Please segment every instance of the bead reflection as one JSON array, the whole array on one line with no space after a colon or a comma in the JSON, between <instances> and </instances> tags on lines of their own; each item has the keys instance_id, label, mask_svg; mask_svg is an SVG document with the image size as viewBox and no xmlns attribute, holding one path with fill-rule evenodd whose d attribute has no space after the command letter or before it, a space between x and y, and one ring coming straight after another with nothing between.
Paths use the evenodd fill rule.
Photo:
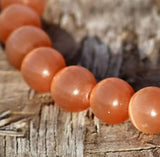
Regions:
<instances>
[{"instance_id":1,"label":"bead reflection","mask_svg":"<svg viewBox=\"0 0 160 157\"><path fill-rule=\"evenodd\" d=\"M54 100L59 107L67 111L74 112L79 112L84 110L90 107L89 96L89 95L93 88L96 84L96 81L94 75L89 71L85 68L80 66L68 66L57 73L53 79L51 86L51 93Z\"/></svg>"},{"instance_id":2,"label":"bead reflection","mask_svg":"<svg viewBox=\"0 0 160 157\"><path fill-rule=\"evenodd\" d=\"M114 100L113 103L114 108L115 107L118 106L119 102L118 104L118 100Z\"/></svg>"},{"instance_id":3,"label":"bead reflection","mask_svg":"<svg viewBox=\"0 0 160 157\"><path fill-rule=\"evenodd\" d=\"M73 91L74 96L75 95L78 95L79 94L79 90L77 89Z\"/></svg>"},{"instance_id":4,"label":"bead reflection","mask_svg":"<svg viewBox=\"0 0 160 157\"><path fill-rule=\"evenodd\" d=\"M145 133L149 133L152 134L160 132L160 123L159 119L160 111L160 88L152 86L151 87L147 87L140 90L132 97L129 106L129 113L131 121L136 128Z\"/></svg>"},{"instance_id":5,"label":"bead reflection","mask_svg":"<svg viewBox=\"0 0 160 157\"><path fill-rule=\"evenodd\" d=\"M90 100L90 105L93 112L95 116L104 122L108 124L115 124L123 122L128 119L128 107L130 99L134 93L134 92L131 86L126 82L120 79L116 78L107 78L98 83L92 91L91 93Z\"/></svg>"},{"instance_id":6,"label":"bead reflection","mask_svg":"<svg viewBox=\"0 0 160 157\"><path fill-rule=\"evenodd\" d=\"M47 77L51 75L50 74L48 70L44 70L42 73L43 77Z\"/></svg>"},{"instance_id":7,"label":"bead reflection","mask_svg":"<svg viewBox=\"0 0 160 157\"><path fill-rule=\"evenodd\" d=\"M53 48L45 47L42 47L34 49L24 58L21 69L22 75L24 79L29 86L35 90L39 92L50 92L50 86L53 78L57 73L59 71L65 67L65 63L64 59L60 53L54 49Z\"/></svg>"},{"instance_id":8,"label":"bead reflection","mask_svg":"<svg viewBox=\"0 0 160 157\"><path fill-rule=\"evenodd\" d=\"M151 114L152 117L156 117L157 115L156 111L154 110L152 110L150 114Z\"/></svg>"}]
</instances>

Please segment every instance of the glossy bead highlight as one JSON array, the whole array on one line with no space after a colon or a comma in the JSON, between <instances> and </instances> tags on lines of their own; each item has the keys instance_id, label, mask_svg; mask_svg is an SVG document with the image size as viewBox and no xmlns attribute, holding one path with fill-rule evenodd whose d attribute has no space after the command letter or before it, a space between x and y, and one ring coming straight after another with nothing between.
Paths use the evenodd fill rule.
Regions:
<instances>
[{"instance_id":1,"label":"glossy bead highlight","mask_svg":"<svg viewBox=\"0 0 160 157\"><path fill-rule=\"evenodd\" d=\"M69 66L60 71L53 79L53 81L51 87L51 93L57 105L61 108L67 111L73 112L77 112L82 111L86 109L90 106L89 101L90 93L92 89L95 85L96 84L96 80L92 73L85 68L84 68L80 66Z\"/></svg>"},{"instance_id":2,"label":"glossy bead highlight","mask_svg":"<svg viewBox=\"0 0 160 157\"><path fill-rule=\"evenodd\" d=\"M129 113L131 121L136 128L145 133L151 133L151 134L160 132L160 88L156 87L147 87L138 91L132 98L129 105Z\"/></svg>"},{"instance_id":3,"label":"glossy bead highlight","mask_svg":"<svg viewBox=\"0 0 160 157\"><path fill-rule=\"evenodd\" d=\"M45 7L46 1L47 0L2 0L0 1L1 5L2 10L3 9L7 7L12 4L20 4L25 5L32 8L34 10L39 14L37 15L42 15L43 12Z\"/></svg>"},{"instance_id":4,"label":"glossy bead highlight","mask_svg":"<svg viewBox=\"0 0 160 157\"><path fill-rule=\"evenodd\" d=\"M12 66L13 65L16 68L20 70L21 65L22 61L26 55L27 54L32 50L39 47L51 47L52 45L51 41L46 33L42 30L38 28L31 26L24 26L14 31L9 37L6 43L6 53L8 60Z\"/></svg>"},{"instance_id":5,"label":"glossy bead highlight","mask_svg":"<svg viewBox=\"0 0 160 157\"><path fill-rule=\"evenodd\" d=\"M33 50L24 58L21 68L22 75L24 79L30 87L34 89L39 92L50 92L50 90L51 82L55 74L60 70L65 67L65 61L63 57L59 52L54 49L45 47L41 47Z\"/></svg>"},{"instance_id":6,"label":"glossy bead highlight","mask_svg":"<svg viewBox=\"0 0 160 157\"><path fill-rule=\"evenodd\" d=\"M5 43L9 35L16 29L23 26L28 25L32 25L37 27L41 27L41 23L40 19L38 15L35 11L28 7L21 5L17 4L15 5L11 5L5 9L3 11L0 15L0 39Z\"/></svg>"},{"instance_id":7,"label":"glossy bead highlight","mask_svg":"<svg viewBox=\"0 0 160 157\"><path fill-rule=\"evenodd\" d=\"M91 108L95 116L104 122L108 124L115 124L123 122L128 119L128 107L130 99L134 93L134 91L130 85L126 82L120 79L116 78L108 78L98 83L91 93L90 102Z\"/></svg>"}]
</instances>

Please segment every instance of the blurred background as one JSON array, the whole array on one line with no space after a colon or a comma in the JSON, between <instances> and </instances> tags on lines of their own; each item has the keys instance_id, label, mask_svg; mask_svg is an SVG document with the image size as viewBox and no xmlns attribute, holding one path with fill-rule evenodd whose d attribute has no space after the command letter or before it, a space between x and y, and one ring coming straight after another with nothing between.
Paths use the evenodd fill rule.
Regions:
<instances>
[{"instance_id":1,"label":"blurred background","mask_svg":"<svg viewBox=\"0 0 160 157\"><path fill-rule=\"evenodd\" d=\"M98 80L100 80L106 77L117 76L126 80L137 90L143 87L151 85L159 86L160 74L159 70L160 52L160 0L136 0L132 1L124 0L112 0L114 1L106 0L95 0L94 2L91 0L48 0L45 12L44 11L43 19L48 22L58 24L63 29L67 31L74 38L78 45L78 51L79 55L77 56L71 53L71 49L75 52L76 47L70 47L67 52L65 45L65 58L70 58L69 55L74 58L68 61L70 64L79 64L84 66L93 72ZM67 45L76 45L71 42L71 44L67 43ZM78 60L74 59L78 56ZM59 50L63 53L64 50ZM59 48L55 44L55 47Z\"/></svg>"}]
</instances>

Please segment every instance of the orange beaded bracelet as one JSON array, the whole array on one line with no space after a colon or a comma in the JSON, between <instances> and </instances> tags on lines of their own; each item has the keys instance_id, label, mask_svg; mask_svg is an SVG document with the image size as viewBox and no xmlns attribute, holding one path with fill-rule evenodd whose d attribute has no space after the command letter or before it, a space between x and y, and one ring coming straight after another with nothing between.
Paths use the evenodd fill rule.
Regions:
<instances>
[{"instance_id":1,"label":"orange beaded bracelet","mask_svg":"<svg viewBox=\"0 0 160 157\"><path fill-rule=\"evenodd\" d=\"M36 11L38 15L42 15L45 7L46 0L1 0L1 8L4 9L10 5L13 4L20 4L30 7L35 11Z\"/></svg>"},{"instance_id":2,"label":"orange beaded bracelet","mask_svg":"<svg viewBox=\"0 0 160 157\"><path fill-rule=\"evenodd\" d=\"M24 0L1 0L1 5L3 10L0 16L0 38L6 45L6 54L9 62L16 68L21 71L24 79L30 87L39 92L51 92L53 98L58 106L63 109L72 112L80 112L90 107L95 115L101 120L108 124L116 124L125 121L130 116L131 121L136 128L146 133L155 133L160 132L160 123L159 119L160 115L160 88L154 87L148 87L141 90L134 94L133 88L126 82L118 78L107 78L96 84L96 80L93 74L85 68L80 66L70 66L66 67L66 64L62 55L50 46L52 46L51 41L46 33L40 29L40 20L37 14L41 15L45 5L45 0L28 0L26 4ZM16 19L12 18L19 14L23 14L23 18L20 17Z\"/></svg>"}]
</instances>

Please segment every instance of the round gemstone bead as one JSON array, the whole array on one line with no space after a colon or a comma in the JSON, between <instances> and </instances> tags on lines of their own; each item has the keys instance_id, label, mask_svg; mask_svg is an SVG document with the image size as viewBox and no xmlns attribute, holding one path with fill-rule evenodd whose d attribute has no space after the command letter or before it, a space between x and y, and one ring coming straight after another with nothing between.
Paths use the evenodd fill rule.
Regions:
<instances>
[{"instance_id":1,"label":"round gemstone bead","mask_svg":"<svg viewBox=\"0 0 160 157\"><path fill-rule=\"evenodd\" d=\"M35 48L42 47L51 47L52 45L51 41L48 36L44 31L39 28L31 26L24 26L20 28L15 30L8 38L8 39L6 43L6 53L8 60L10 63L10 64L14 66L15 68L20 69L23 58L24 60L25 55L29 53L29 52Z\"/></svg>"},{"instance_id":2,"label":"round gemstone bead","mask_svg":"<svg viewBox=\"0 0 160 157\"><path fill-rule=\"evenodd\" d=\"M160 88L156 87L147 87L138 91L131 99L129 106L129 113L131 121L136 128L145 133L156 133L160 132Z\"/></svg>"},{"instance_id":3,"label":"round gemstone bead","mask_svg":"<svg viewBox=\"0 0 160 157\"><path fill-rule=\"evenodd\" d=\"M21 69L22 75L24 79L30 87L34 89L39 92L50 92L50 90L51 82L55 74L60 70L65 67L65 61L61 54L57 51L54 49L45 47L41 47L33 50L25 57L22 63Z\"/></svg>"},{"instance_id":4,"label":"round gemstone bead","mask_svg":"<svg viewBox=\"0 0 160 157\"><path fill-rule=\"evenodd\" d=\"M130 85L126 82L120 79L116 78L108 78L104 80L103 80L96 85L91 94L90 101L91 108L95 116L104 122L108 124L115 124L123 122L128 119L128 107L130 99L134 93L134 91Z\"/></svg>"},{"instance_id":5,"label":"round gemstone bead","mask_svg":"<svg viewBox=\"0 0 160 157\"><path fill-rule=\"evenodd\" d=\"M45 7L46 1L47 0L1 0L0 2L2 10L3 9L7 7L12 4L20 4L25 5L32 8L34 10L40 15L42 15L43 12Z\"/></svg>"},{"instance_id":6,"label":"round gemstone bead","mask_svg":"<svg viewBox=\"0 0 160 157\"><path fill-rule=\"evenodd\" d=\"M63 69L59 72L57 73L53 79L51 86L51 93L57 105L61 108L67 111L73 112L77 112L82 111L86 109L90 106L89 101L90 92L95 85L96 84L96 80L92 73L85 68L84 68L80 66L70 66Z\"/></svg>"},{"instance_id":7,"label":"round gemstone bead","mask_svg":"<svg viewBox=\"0 0 160 157\"><path fill-rule=\"evenodd\" d=\"M16 29L22 26L28 25L32 25L37 27L41 27L41 23L40 19L38 15L35 11L28 7L21 5L17 4L15 5L11 5L5 9L3 11L0 15L0 38L5 44L5 42L10 34Z\"/></svg>"}]
</instances>

